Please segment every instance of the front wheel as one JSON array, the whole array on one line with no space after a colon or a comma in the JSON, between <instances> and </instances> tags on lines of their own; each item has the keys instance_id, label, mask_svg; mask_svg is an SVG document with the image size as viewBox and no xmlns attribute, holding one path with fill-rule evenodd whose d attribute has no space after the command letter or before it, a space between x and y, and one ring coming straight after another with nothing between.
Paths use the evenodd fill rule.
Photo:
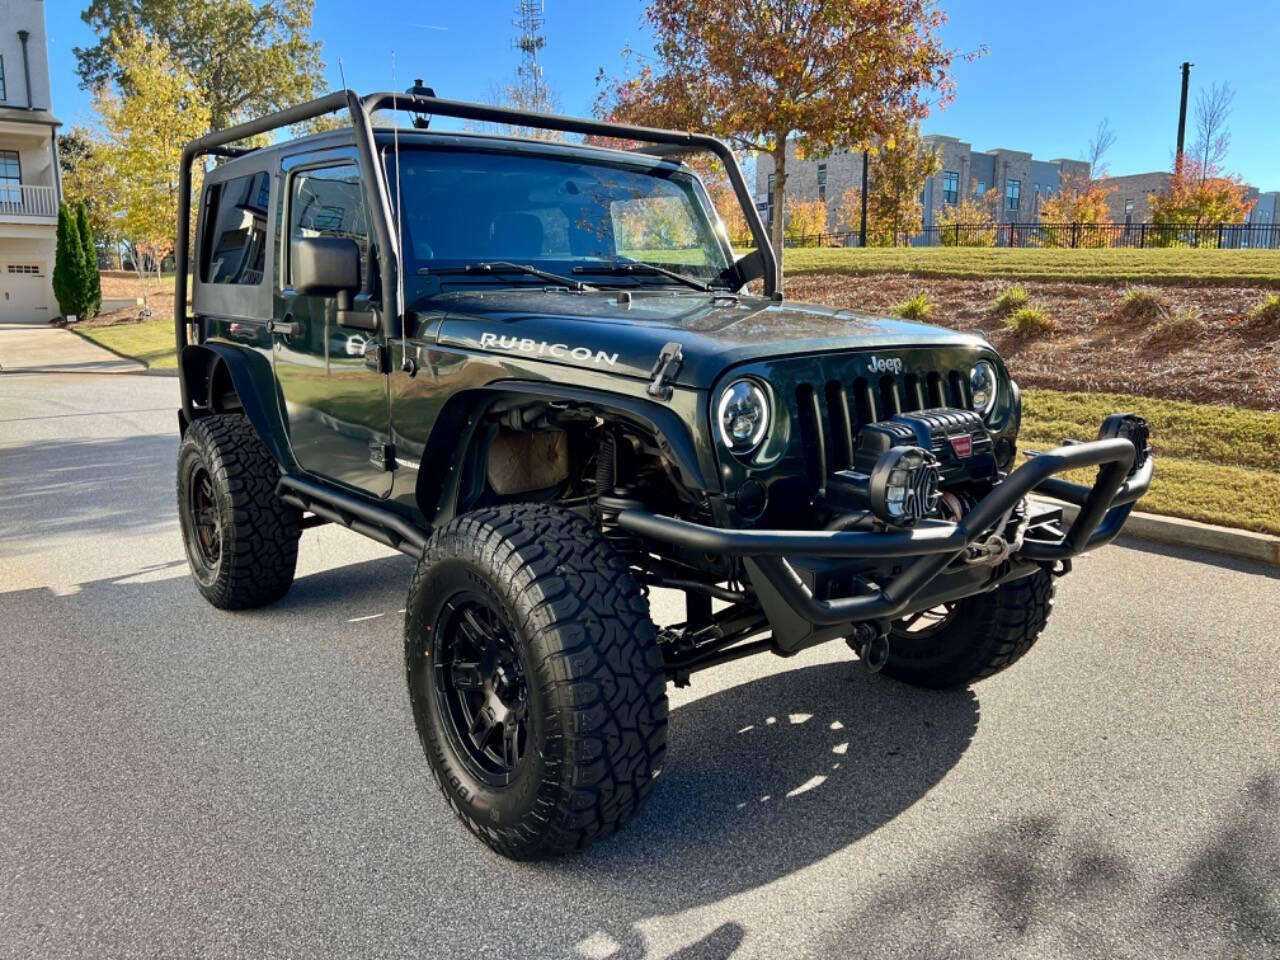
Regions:
<instances>
[{"instance_id":1,"label":"front wheel","mask_svg":"<svg viewBox=\"0 0 1280 960\"><path fill-rule=\"evenodd\" d=\"M408 686L415 721L425 753L441 791L467 827L494 850L513 859L536 859L582 848L613 833L637 813L651 791L665 755L667 708L662 658L644 596L626 564L600 532L579 515L546 506L522 505L476 511L449 522L432 536L413 579L406 608L405 647Z\"/></svg>"},{"instance_id":2,"label":"front wheel","mask_svg":"<svg viewBox=\"0 0 1280 960\"><path fill-rule=\"evenodd\" d=\"M1012 665L1031 649L1047 622L1052 609L1054 588L1051 576L1042 569L1034 574L1002 585L992 591L956 601L895 621L890 632L890 654L882 672L904 682L921 687L940 689L959 687L992 675Z\"/></svg>"}]
</instances>

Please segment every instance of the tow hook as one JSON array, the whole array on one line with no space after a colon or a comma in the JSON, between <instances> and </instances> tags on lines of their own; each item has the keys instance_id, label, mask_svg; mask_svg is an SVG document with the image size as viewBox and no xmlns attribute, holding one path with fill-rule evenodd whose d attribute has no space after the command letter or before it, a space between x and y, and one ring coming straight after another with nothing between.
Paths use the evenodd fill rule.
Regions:
<instances>
[{"instance_id":1,"label":"tow hook","mask_svg":"<svg viewBox=\"0 0 1280 960\"><path fill-rule=\"evenodd\" d=\"M846 638L846 643L856 654L865 668L872 673L880 672L887 663L890 650L889 637L887 627L869 623L860 623L855 625L853 634Z\"/></svg>"}]
</instances>

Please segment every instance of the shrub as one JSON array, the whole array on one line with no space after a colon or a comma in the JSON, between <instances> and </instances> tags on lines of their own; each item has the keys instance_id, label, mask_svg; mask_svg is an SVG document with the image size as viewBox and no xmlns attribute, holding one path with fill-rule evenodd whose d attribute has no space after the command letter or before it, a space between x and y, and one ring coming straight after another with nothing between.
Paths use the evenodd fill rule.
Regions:
<instances>
[{"instance_id":1,"label":"shrub","mask_svg":"<svg viewBox=\"0 0 1280 960\"><path fill-rule=\"evenodd\" d=\"M927 293L922 292L895 305L892 309L893 314L904 319L920 321L926 319L933 310L934 305L929 299Z\"/></svg>"},{"instance_id":2,"label":"shrub","mask_svg":"<svg viewBox=\"0 0 1280 960\"><path fill-rule=\"evenodd\" d=\"M76 218L67 203L60 204L56 236L55 265L52 280L53 288L62 316L83 317L91 301L88 291L87 271Z\"/></svg>"},{"instance_id":3,"label":"shrub","mask_svg":"<svg viewBox=\"0 0 1280 960\"><path fill-rule=\"evenodd\" d=\"M1133 287L1125 290L1121 297L1119 312L1124 319L1146 322L1158 321L1169 317L1171 305L1167 297L1159 291L1149 287Z\"/></svg>"},{"instance_id":4,"label":"shrub","mask_svg":"<svg viewBox=\"0 0 1280 960\"><path fill-rule=\"evenodd\" d=\"M992 301L992 311L996 316L1005 317L1028 305L1030 299L1024 287L1020 285L1004 288Z\"/></svg>"},{"instance_id":5,"label":"shrub","mask_svg":"<svg viewBox=\"0 0 1280 960\"><path fill-rule=\"evenodd\" d=\"M1016 335L1022 337L1030 337L1053 330L1054 323L1042 308L1027 305L1018 309L1008 316L1004 322L1006 327Z\"/></svg>"},{"instance_id":6,"label":"shrub","mask_svg":"<svg viewBox=\"0 0 1280 960\"><path fill-rule=\"evenodd\" d=\"M1188 309L1159 321L1151 330L1147 340L1153 343L1167 345L1195 340L1202 330L1202 324L1198 314L1192 309Z\"/></svg>"},{"instance_id":7,"label":"shrub","mask_svg":"<svg viewBox=\"0 0 1280 960\"><path fill-rule=\"evenodd\" d=\"M76 207L76 223L83 254L82 268L83 272L85 311L85 317L95 316L100 310L102 298L100 274L98 265L97 252L85 202L81 200Z\"/></svg>"},{"instance_id":8,"label":"shrub","mask_svg":"<svg viewBox=\"0 0 1280 960\"><path fill-rule=\"evenodd\" d=\"M786 206L787 220L785 235L790 242L812 242L816 244L818 236L826 231L827 219L827 208L824 201L816 199L798 199L789 201Z\"/></svg>"},{"instance_id":9,"label":"shrub","mask_svg":"<svg viewBox=\"0 0 1280 960\"><path fill-rule=\"evenodd\" d=\"M1280 295L1271 294L1258 303L1250 312L1250 317L1255 321L1273 325L1280 324Z\"/></svg>"}]
</instances>

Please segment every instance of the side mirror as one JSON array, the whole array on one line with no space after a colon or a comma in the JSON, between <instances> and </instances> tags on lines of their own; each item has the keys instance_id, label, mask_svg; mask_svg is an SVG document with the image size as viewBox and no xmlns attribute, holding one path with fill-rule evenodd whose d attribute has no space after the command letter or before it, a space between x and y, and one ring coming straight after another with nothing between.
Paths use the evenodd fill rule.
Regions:
<instances>
[{"instance_id":1,"label":"side mirror","mask_svg":"<svg viewBox=\"0 0 1280 960\"><path fill-rule=\"evenodd\" d=\"M360 289L360 250L353 239L341 237L304 237L291 240L291 289L297 296L329 296L337 299L337 323L341 326L376 332L378 325L378 315L370 310L352 311L352 297Z\"/></svg>"}]
</instances>

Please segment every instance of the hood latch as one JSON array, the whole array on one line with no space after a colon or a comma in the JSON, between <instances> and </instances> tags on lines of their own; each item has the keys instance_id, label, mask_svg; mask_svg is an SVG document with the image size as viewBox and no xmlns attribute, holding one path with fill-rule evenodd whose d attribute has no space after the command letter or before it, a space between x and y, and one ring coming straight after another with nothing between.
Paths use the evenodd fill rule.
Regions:
<instances>
[{"instance_id":1,"label":"hood latch","mask_svg":"<svg viewBox=\"0 0 1280 960\"><path fill-rule=\"evenodd\" d=\"M664 345L650 373L651 381L647 390L649 395L665 400L670 400L673 390L667 383L674 378L683 362L682 347L680 343L672 341Z\"/></svg>"}]
</instances>

